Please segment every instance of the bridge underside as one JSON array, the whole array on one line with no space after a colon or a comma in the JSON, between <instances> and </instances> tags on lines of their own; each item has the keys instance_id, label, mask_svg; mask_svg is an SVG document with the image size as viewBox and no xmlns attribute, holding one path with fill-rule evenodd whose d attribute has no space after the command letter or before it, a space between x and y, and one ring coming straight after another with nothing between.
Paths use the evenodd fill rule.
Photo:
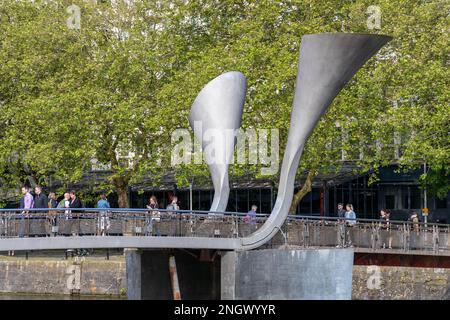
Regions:
<instances>
[{"instance_id":1,"label":"bridge underside","mask_svg":"<svg viewBox=\"0 0 450 320\"><path fill-rule=\"evenodd\" d=\"M232 250L238 248L240 243L239 239L208 238L190 237L165 237L119 236L69 236L67 237L41 237L19 238L8 238L0 240L0 251L39 250L68 249L77 249L90 248L94 249L101 248L174 248L199 249L209 249Z\"/></svg>"},{"instance_id":2,"label":"bridge underside","mask_svg":"<svg viewBox=\"0 0 450 320\"><path fill-rule=\"evenodd\" d=\"M62 237L42 237L6 238L0 239L0 251L23 251L46 250L85 249L123 249L127 248L146 249L165 249L169 248L194 249L235 250L239 248L241 239L237 238L219 238L179 237L161 236L157 237L147 236L64 236ZM409 255L422 256L450 257L450 251L446 250L441 250L433 252L429 250L419 250L383 249L379 248L375 249L368 247L356 247L354 249L355 253L364 254L384 254L402 256ZM293 243L289 243L285 244L281 236L279 234L267 245L263 245L260 249L271 248L278 248L280 247L294 249L314 249L335 247L326 243L322 245L315 244L306 246Z\"/></svg>"}]
</instances>

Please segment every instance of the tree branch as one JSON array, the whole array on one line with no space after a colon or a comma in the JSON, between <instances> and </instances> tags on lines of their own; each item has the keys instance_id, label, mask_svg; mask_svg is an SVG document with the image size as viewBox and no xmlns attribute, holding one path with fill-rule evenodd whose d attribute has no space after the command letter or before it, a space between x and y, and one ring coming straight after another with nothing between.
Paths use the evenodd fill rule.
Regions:
<instances>
[{"instance_id":1,"label":"tree branch","mask_svg":"<svg viewBox=\"0 0 450 320\"><path fill-rule=\"evenodd\" d=\"M295 214L297 206L305 195L309 193L312 189L312 183L314 179L318 174L318 171L315 169L311 169L308 174L306 179L301 189L294 194L289 212L291 214Z\"/></svg>"}]
</instances>

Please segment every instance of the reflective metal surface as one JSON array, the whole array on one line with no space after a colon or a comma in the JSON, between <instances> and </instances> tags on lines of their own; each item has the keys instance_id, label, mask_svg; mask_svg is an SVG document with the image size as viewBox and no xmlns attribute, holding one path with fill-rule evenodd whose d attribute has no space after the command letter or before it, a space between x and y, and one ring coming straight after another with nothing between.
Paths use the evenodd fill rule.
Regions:
<instances>
[{"instance_id":1,"label":"reflective metal surface","mask_svg":"<svg viewBox=\"0 0 450 320\"><path fill-rule=\"evenodd\" d=\"M41 237L29 238L25 237L28 217L20 218L17 235L25 238L12 238L8 232L11 222L8 217L3 216L0 223L3 223L2 231L6 238L0 240L0 250L16 250L78 248L189 248L248 250L259 247L267 243L272 243L281 237L285 244L290 238L284 226L292 200L296 173L304 146L310 134L337 94L363 64L392 38L386 36L336 33L330 34L307 35L302 38L296 86L287 145L281 169L277 200L270 216L264 223L258 223L250 235L240 232L241 224L237 216L225 217L207 216L197 228L192 229L192 223L197 224L191 218L183 222L178 215L175 221L180 229L175 228L174 235L170 230L163 236L158 236L158 230L152 230L148 237L140 236L144 226L148 231L149 225L131 227L132 234L124 237L124 225L133 225L128 215L125 220L110 221L111 226L119 222L122 235L99 236L95 235L98 230L94 227L87 225L80 219L69 227L64 225L63 220L58 226L67 233L67 237ZM205 159L209 166L215 190L214 200L210 211L224 212L229 197L228 166L233 154L235 139L226 139L227 131L238 129L241 123L243 105L245 100L246 80L240 72L228 72L214 79L203 88L194 102L189 118L190 123L205 152ZM414 237L405 229L401 234L400 243L405 246L414 246L427 245L427 240L419 239L414 243ZM316 243L314 238L324 232L311 232L311 224L301 226L308 236L305 241ZM350 229L359 231L357 236L365 243L374 237L372 233L359 229ZM204 138L203 133L211 130L210 138L219 137L219 141L210 149L212 142ZM35 227L39 234L49 233L42 225ZM433 233L433 242L442 238L439 233ZM151 226L162 224L165 218L161 219ZM79 236L81 232L86 232L87 236ZM200 124L200 132L196 128L196 124ZM128 213L137 211L128 208ZM174 228L174 223L169 223L170 228ZM333 243L329 238L326 244ZM56 234L61 231L51 230ZM99 218L94 216L91 220Z\"/></svg>"},{"instance_id":2,"label":"reflective metal surface","mask_svg":"<svg viewBox=\"0 0 450 320\"><path fill-rule=\"evenodd\" d=\"M205 160L209 167L215 191L214 198L210 210L213 211L225 211L227 206L230 188L229 188L228 167L233 155L236 140L234 135L235 131L240 128L246 91L246 78L241 72L227 72L217 77L208 83L201 91L193 103L189 117L189 121L195 135L200 142L204 153Z\"/></svg>"},{"instance_id":3,"label":"reflective metal surface","mask_svg":"<svg viewBox=\"0 0 450 320\"><path fill-rule=\"evenodd\" d=\"M276 234L286 218L292 201L294 189L294 183L299 163L305 143L321 117L327 110L333 100L343 87L366 61L392 38L386 36L376 35L335 33L336 34L319 34L307 35L302 38L298 68L298 72L287 144L281 168L277 199L271 215L263 227L249 237L242 239L242 246L246 249L255 248L263 244Z\"/></svg>"}]
</instances>

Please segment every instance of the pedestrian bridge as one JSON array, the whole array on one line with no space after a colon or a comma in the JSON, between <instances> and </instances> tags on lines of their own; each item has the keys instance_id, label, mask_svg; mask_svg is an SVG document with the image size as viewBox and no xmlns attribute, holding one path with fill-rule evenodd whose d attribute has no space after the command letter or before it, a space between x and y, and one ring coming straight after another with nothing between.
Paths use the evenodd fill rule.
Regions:
<instances>
[{"instance_id":1,"label":"pedestrian bridge","mask_svg":"<svg viewBox=\"0 0 450 320\"><path fill-rule=\"evenodd\" d=\"M245 218L246 214L231 212L216 212L180 210L176 211L159 209L157 215L150 215L146 209L91 209L87 208L69 211L65 209L34 209L25 213L17 210L0 210L0 251L99 248L176 248L234 250L240 247L243 240L259 229L270 216L265 214L258 214L250 221ZM317 217L296 215L288 217L278 233L259 248L277 248L282 247L305 248L354 246L356 252L367 252L450 256L450 225L445 224L423 223L414 224L403 221L392 221L387 225L378 220L358 219L355 225L350 226L334 217Z\"/></svg>"}]
</instances>

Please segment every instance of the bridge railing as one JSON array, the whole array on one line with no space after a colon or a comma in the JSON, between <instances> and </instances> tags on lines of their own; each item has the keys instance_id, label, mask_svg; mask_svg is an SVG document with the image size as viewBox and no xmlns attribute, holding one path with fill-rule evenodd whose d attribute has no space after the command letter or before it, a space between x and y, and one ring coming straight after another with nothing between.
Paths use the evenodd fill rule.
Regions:
<instances>
[{"instance_id":1,"label":"bridge railing","mask_svg":"<svg viewBox=\"0 0 450 320\"><path fill-rule=\"evenodd\" d=\"M426 254L441 254L450 255L450 225L433 223L416 223L409 221L385 221L370 219L357 219L353 225L342 219L331 217L289 216L282 229L265 247L271 247L283 245L289 245L305 247L333 246L340 247L352 246L367 251L395 251Z\"/></svg>"},{"instance_id":2,"label":"bridge railing","mask_svg":"<svg viewBox=\"0 0 450 320\"><path fill-rule=\"evenodd\" d=\"M246 214L230 212L219 212L159 209L155 210L137 209L94 209L90 208L76 209L59 209L31 209L26 211L14 210L0 210L0 237L6 238L17 237L70 236L100 235L105 236L164 236L187 237L212 237L231 238L244 237L257 230L264 222L268 215L258 214L248 221Z\"/></svg>"},{"instance_id":3,"label":"bridge railing","mask_svg":"<svg viewBox=\"0 0 450 320\"><path fill-rule=\"evenodd\" d=\"M80 236L93 235L106 236L200 237L237 238L247 236L258 229L270 215L258 214L249 220L245 213L178 210L170 210L160 209L151 211L144 209L63 209L34 209L25 211L0 209L0 238L41 237ZM342 247L351 246L368 251L398 251L411 253L415 252L450 255L450 224L416 223L408 221L384 221L369 219L357 219L353 225L343 219L332 217L324 217L295 215L289 216L279 232L263 247L275 247L285 245L304 247Z\"/></svg>"}]
</instances>

